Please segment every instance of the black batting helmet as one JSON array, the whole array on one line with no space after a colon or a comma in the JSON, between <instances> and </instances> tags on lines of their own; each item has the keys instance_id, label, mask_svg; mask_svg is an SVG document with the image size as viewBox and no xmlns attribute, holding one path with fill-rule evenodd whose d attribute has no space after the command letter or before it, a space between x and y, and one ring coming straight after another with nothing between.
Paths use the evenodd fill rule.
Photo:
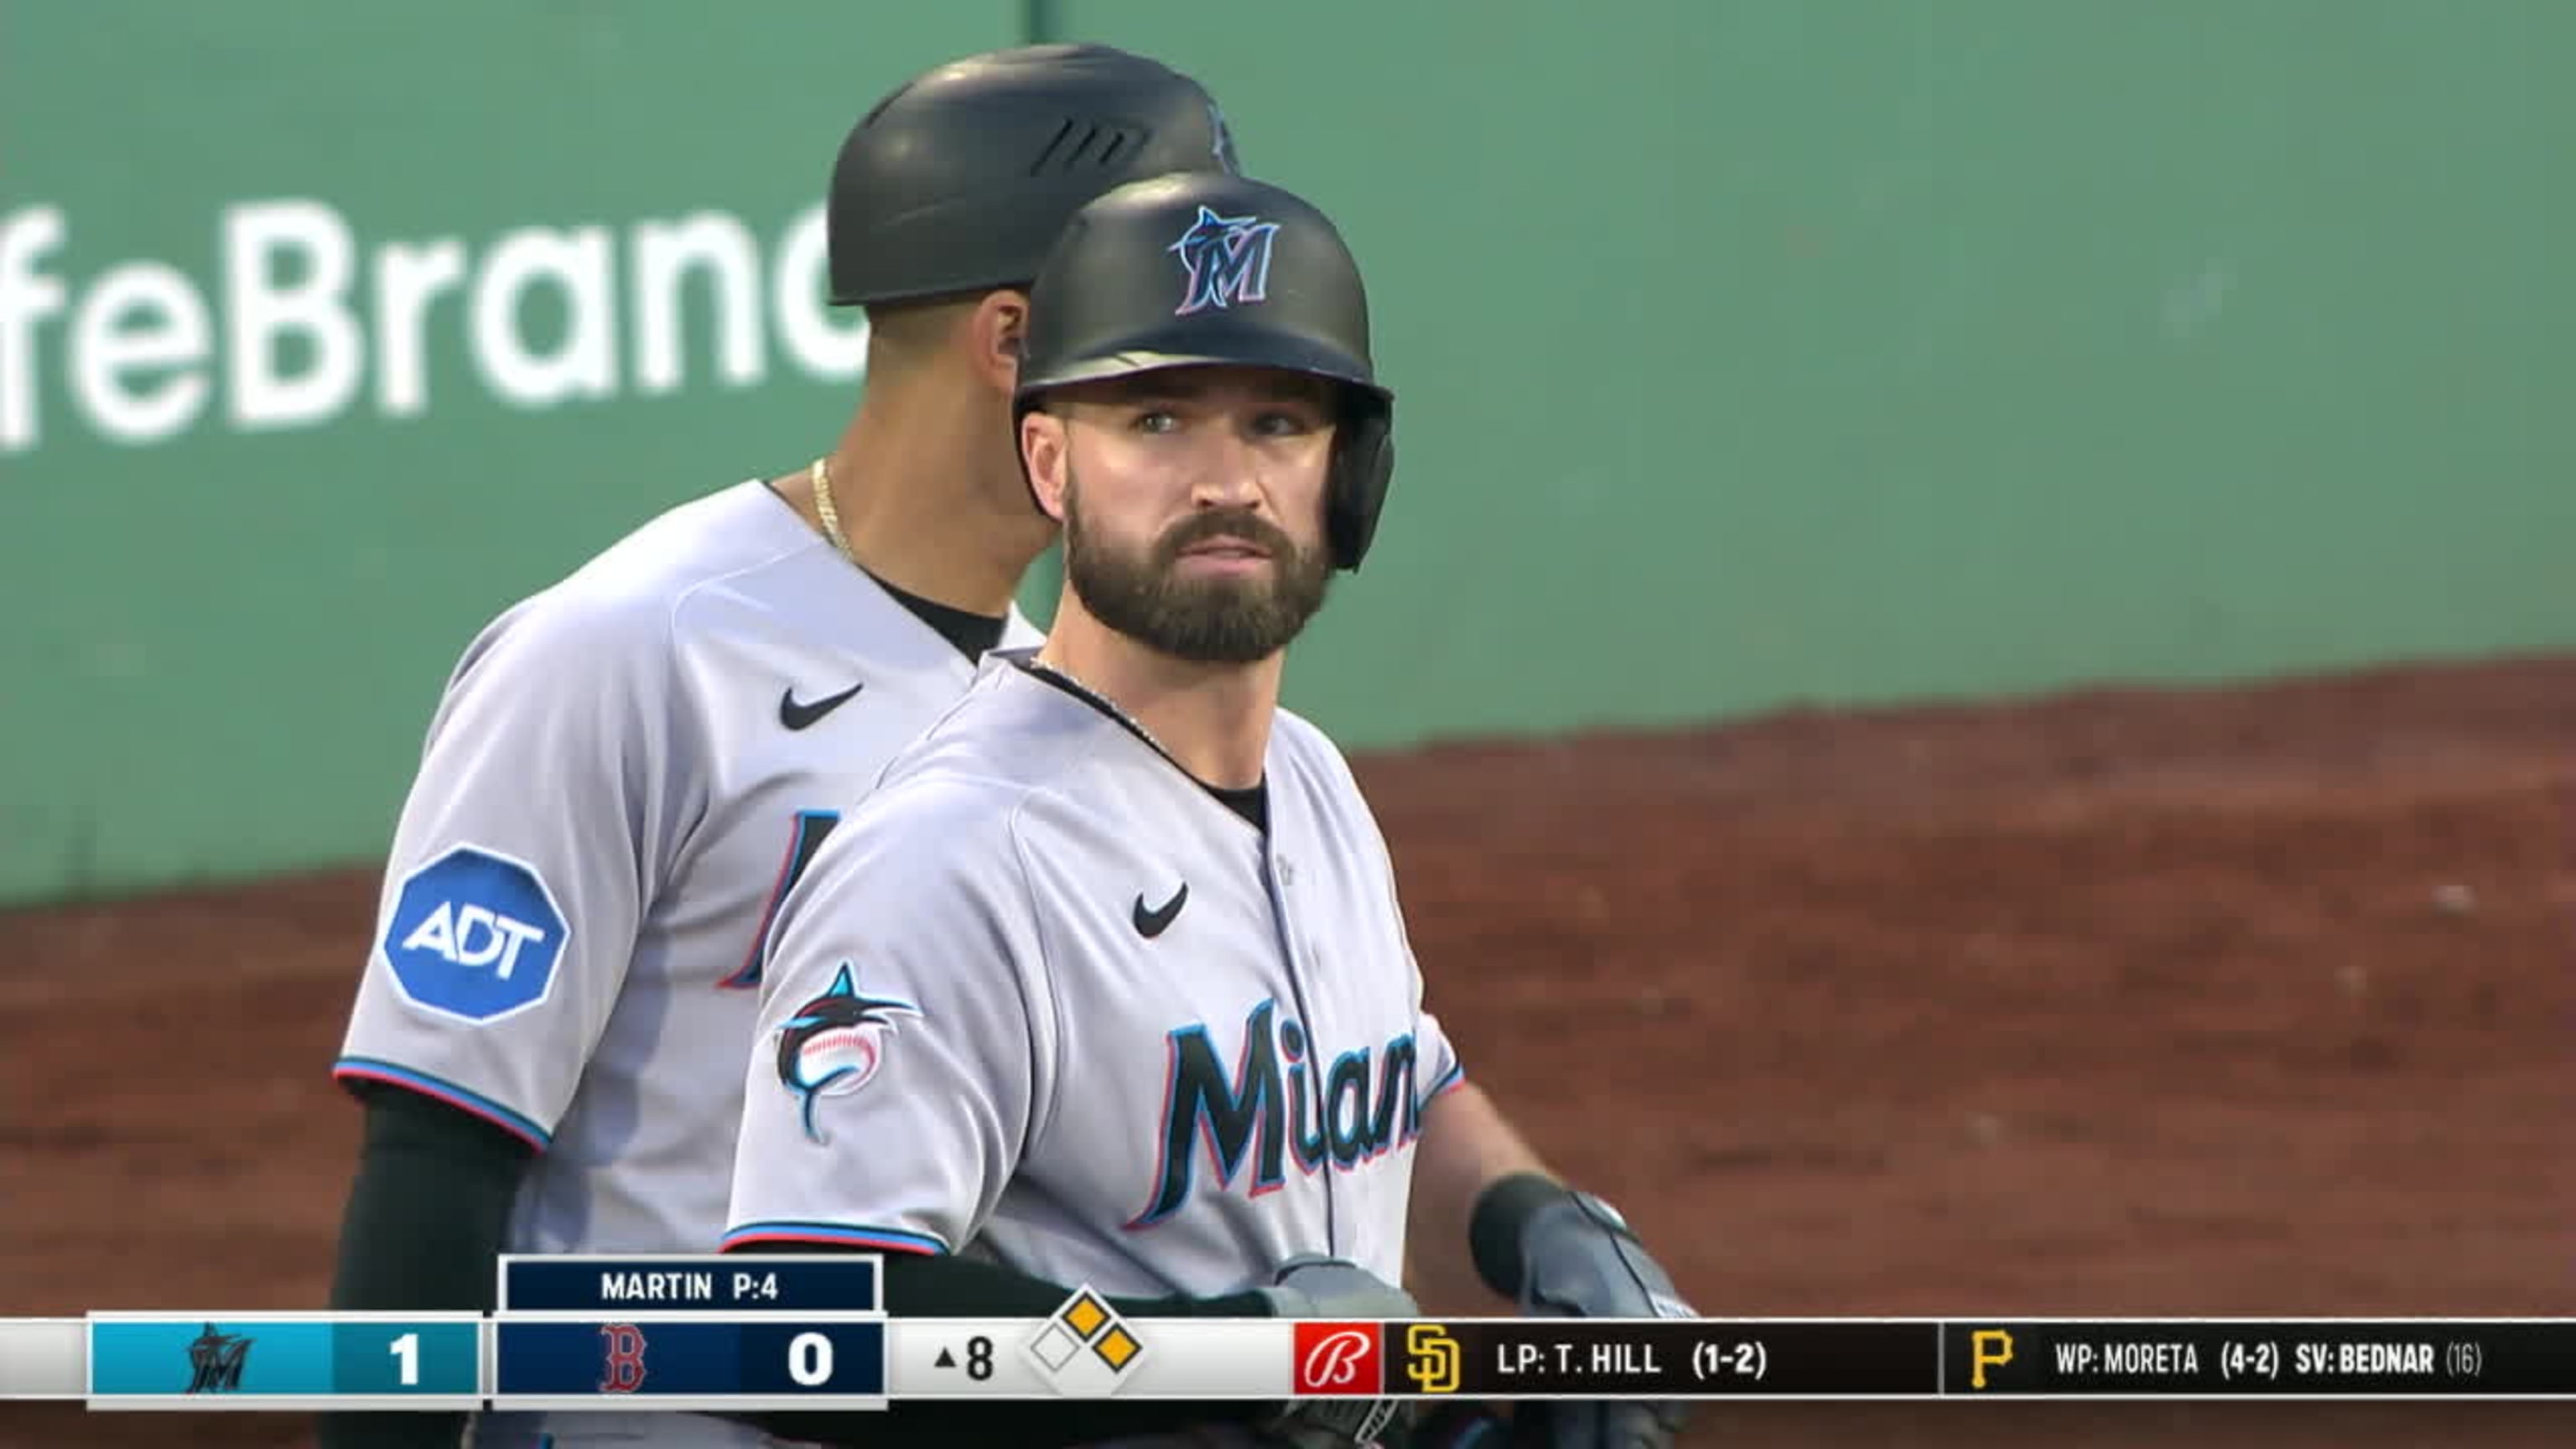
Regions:
<instances>
[{"instance_id":1,"label":"black batting helmet","mask_svg":"<svg viewBox=\"0 0 2576 1449\"><path fill-rule=\"evenodd\" d=\"M995 51L954 61L913 78L879 101L847 136L835 160L828 197L827 228L831 300L838 305L884 304L1030 284L1048 246L1075 208L1122 181L1177 170L1237 170L1231 133L1212 97L1196 81L1146 57L1097 44L1052 44Z\"/></svg>"},{"instance_id":2,"label":"black batting helmet","mask_svg":"<svg viewBox=\"0 0 2576 1449\"><path fill-rule=\"evenodd\" d=\"M1318 208L1284 189L1229 172L1200 171L1128 182L1081 208L1066 226L1034 283L1015 396L1014 427L1051 389L1175 367L1221 365L1273 367L1341 383L1343 400L1327 500L1327 539L1338 567L1356 572L1373 536L1392 475L1392 394L1377 378L1371 354L1368 308L1361 273L1337 228Z\"/></svg>"}]
</instances>

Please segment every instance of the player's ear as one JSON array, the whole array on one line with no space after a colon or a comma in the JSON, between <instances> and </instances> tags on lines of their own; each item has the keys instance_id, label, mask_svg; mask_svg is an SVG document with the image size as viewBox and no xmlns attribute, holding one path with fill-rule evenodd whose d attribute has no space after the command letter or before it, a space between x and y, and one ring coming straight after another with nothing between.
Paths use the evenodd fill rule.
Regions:
<instances>
[{"instance_id":1,"label":"player's ear","mask_svg":"<svg viewBox=\"0 0 2576 1449\"><path fill-rule=\"evenodd\" d=\"M1042 410L1032 410L1022 420L1019 440L1023 465L1032 492L1043 512L1060 523L1064 518L1063 498L1069 473L1069 439L1064 421Z\"/></svg>"},{"instance_id":2,"label":"player's ear","mask_svg":"<svg viewBox=\"0 0 2576 1449\"><path fill-rule=\"evenodd\" d=\"M1007 398L1015 385L1021 348L1028 316L1028 298L1018 290L1004 289L985 294L974 310L967 329L974 369L986 385Z\"/></svg>"}]
</instances>

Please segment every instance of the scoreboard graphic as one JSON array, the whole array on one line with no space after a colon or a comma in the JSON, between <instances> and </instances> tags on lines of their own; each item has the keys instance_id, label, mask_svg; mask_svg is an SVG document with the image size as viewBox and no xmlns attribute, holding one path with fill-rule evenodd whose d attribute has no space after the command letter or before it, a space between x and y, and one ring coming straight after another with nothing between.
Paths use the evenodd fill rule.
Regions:
<instances>
[{"instance_id":1,"label":"scoreboard graphic","mask_svg":"<svg viewBox=\"0 0 2576 1449\"><path fill-rule=\"evenodd\" d=\"M906 1398L1277 1400L1348 1396L1385 1400L1692 1399L2576 1399L2576 1319L2389 1320L1475 1319L1384 1321L1128 1319L1086 1285L1043 1320L905 1320L884 1314L876 1257L504 1258L494 1314L93 1313L82 1319L0 1319L0 1398L78 1400L94 1410L540 1409L559 1408L876 1410Z\"/></svg>"}]
</instances>

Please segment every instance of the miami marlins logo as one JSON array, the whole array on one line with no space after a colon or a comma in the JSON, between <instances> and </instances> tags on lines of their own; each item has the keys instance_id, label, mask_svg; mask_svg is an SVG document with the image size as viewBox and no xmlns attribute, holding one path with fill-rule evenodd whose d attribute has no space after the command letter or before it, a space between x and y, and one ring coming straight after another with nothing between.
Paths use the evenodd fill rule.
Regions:
<instances>
[{"instance_id":1,"label":"miami marlins logo","mask_svg":"<svg viewBox=\"0 0 2576 1449\"><path fill-rule=\"evenodd\" d=\"M1174 315L1188 316L1212 307L1217 309L1266 301L1266 284L1278 223L1261 221L1255 216L1223 217L1202 204L1192 225L1167 250L1179 256L1186 271L1185 295Z\"/></svg>"},{"instance_id":2,"label":"miami marlins logo","mask_svg":"<svg viewBox=\"0 0 2576 1449\"><path fill-rule=\"evenodd\" d=\"M798 1099L805 1135L818 1143L827 1141L814 1120L819 1098L856 1091L876 1074L897 1017L921 1018L923 1013L910 1002L862 995L856 990L850 965L843 962L830 989L805 1003L778 1028L776 1068L780 1080Z\"/></svg>"}]
</instances>

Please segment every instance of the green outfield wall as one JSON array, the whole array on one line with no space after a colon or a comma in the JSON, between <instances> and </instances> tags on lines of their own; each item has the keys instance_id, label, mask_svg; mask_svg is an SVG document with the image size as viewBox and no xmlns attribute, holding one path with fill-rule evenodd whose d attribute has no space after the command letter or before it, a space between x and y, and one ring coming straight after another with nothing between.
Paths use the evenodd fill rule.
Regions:
<instances>
[{"instance_id":1,"label":"green outfield wall","mask_svg":"<svg viewBox=\"0 0 2576 1449\"><path fill-rule=\"evenodd\" d=\"M819 306L820 190L841 131L890 83L937 60L1042 34L1152 50L1217 89L1251 170L1304 192L1340 219L1370 274L1403 457L1384 532L1292 664L1289 700L1354 745L1719 718L1782 705L2004 694L2115 680L2203 681L2374 661L2576 646L2576 417L2565 411L2576 325L2576 7L2551 0L1944 0L1625 0L1603 5L1312 0L1293 8L1140 0L862 4L764 0L731 13L638 0L405 6L20 0L0 16L0 899L36 899L367 859L381 849L445 670L479 623L662 506L814 455L861 387L854 319Z\"/></svg>"}]
</instances>

